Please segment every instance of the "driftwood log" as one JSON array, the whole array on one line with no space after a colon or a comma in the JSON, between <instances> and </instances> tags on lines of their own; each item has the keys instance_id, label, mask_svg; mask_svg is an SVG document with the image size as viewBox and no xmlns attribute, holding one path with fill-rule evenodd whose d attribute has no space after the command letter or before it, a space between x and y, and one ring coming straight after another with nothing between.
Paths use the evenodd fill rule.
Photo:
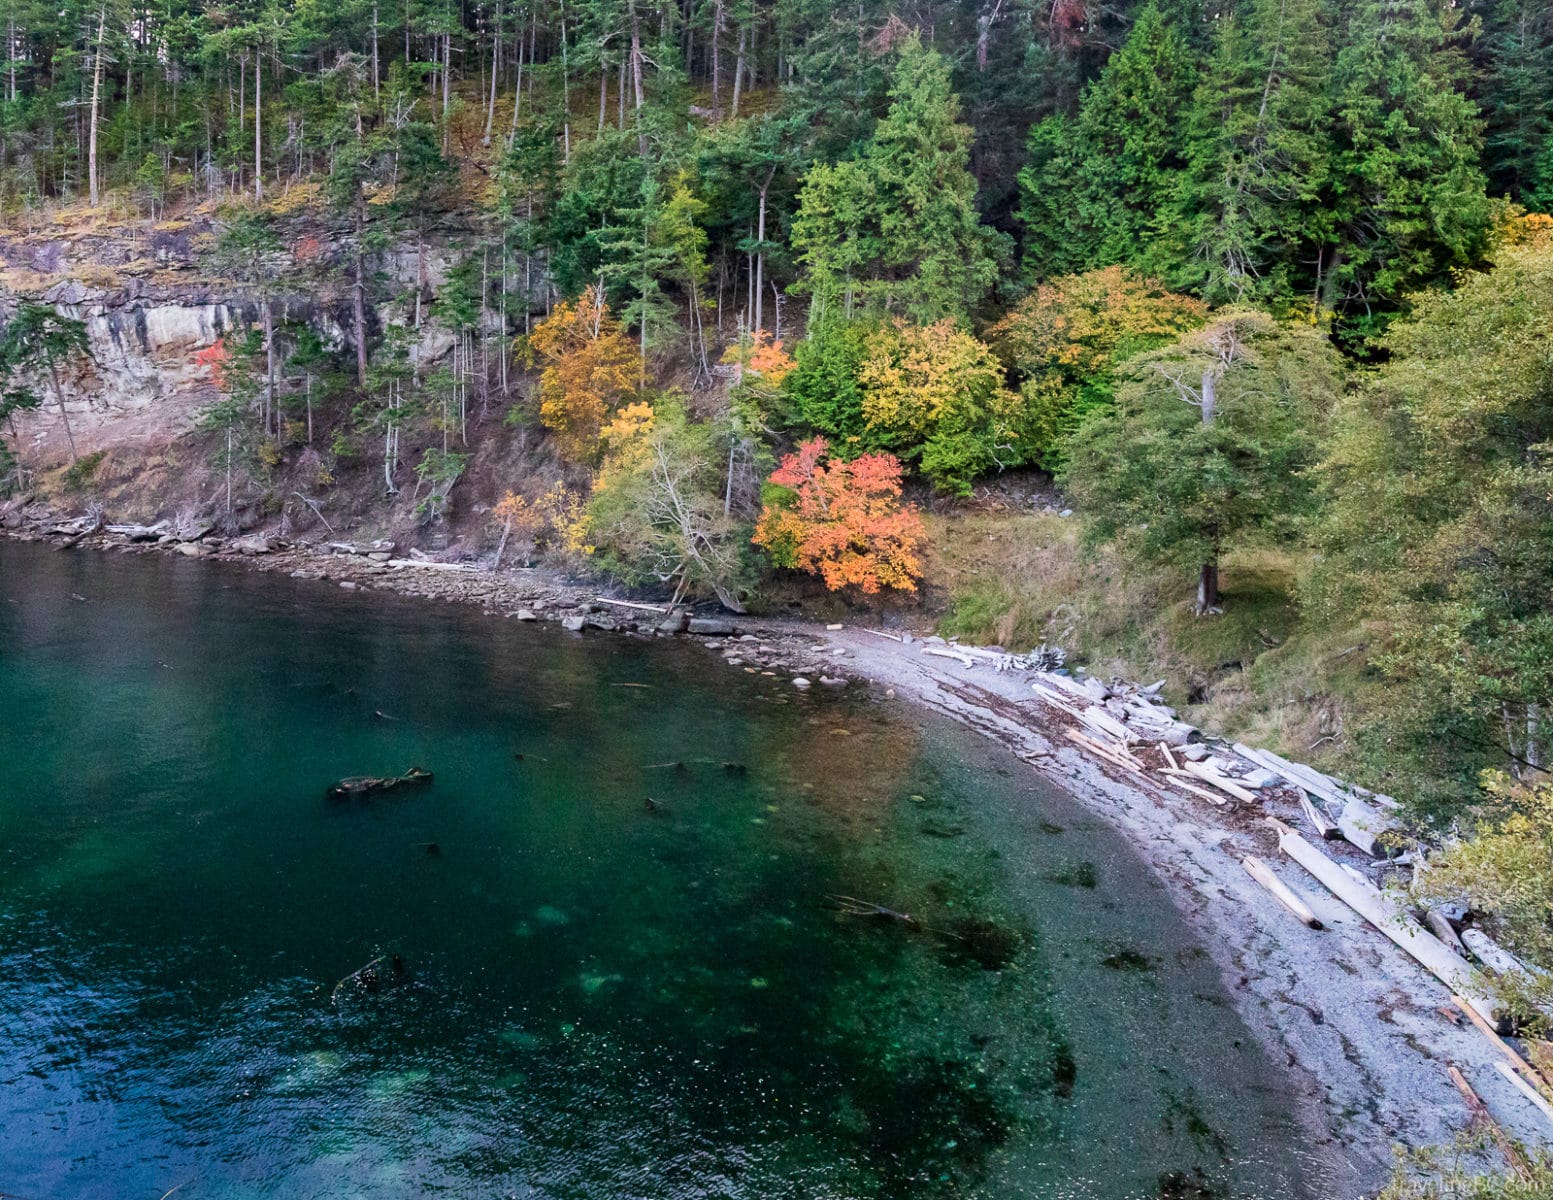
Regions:
<instances>
[{"instance_id":1,"label":"driftwood log","mask_svg":"<svg viewBox=\"0 0 1553 1200\"><path fill-rule=\"evenodd\" d=\"M1248 856L1242 859L1242 864L1250 876L1305 925L1316 930L1324 928L1311 907L1296 891L1276 876L1264 861L1255 856Z\"/></svg>"},{"instance_id":2,"label":"driftwood log","mask_svg":"<svg viewBox=\"0 0 1553 1200\"><path fill-rule=\"evenodd\" d=\"M1280 822L1268 820L1278 831L1280 849L1303 867L1326 888L1425 967L1457 995L1465 998L1463 1006L1482 1016L1489 1025L1497 1025L1499 1019L1479 973L1432 934L1388 902L1380 890L1366 880L1352 876L1295 831Z\"/></svg>"},{"instance_id":3,"label":"driftwood log","mask_svg":"<svg viewBox=\"0 0 1553 1200\"><path fill-rule=\"evenodd\" d=\"M425 785L433 781L433 772L414 766L400 776L382 777L358 776L341 779L326 791L327 799L338 802L364 799L372 795L410 785Z\"/></svg>"}]
</instances>

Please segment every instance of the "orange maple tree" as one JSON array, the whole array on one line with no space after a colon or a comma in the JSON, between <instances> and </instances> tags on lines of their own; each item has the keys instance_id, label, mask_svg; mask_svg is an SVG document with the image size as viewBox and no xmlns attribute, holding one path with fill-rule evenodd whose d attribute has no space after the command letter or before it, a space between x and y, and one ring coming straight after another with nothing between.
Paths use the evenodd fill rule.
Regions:
<instances>
[{"instance_id":1,"label":"orange maple tree","mask_svg":"<svg viewBox=\"0 0 1553 1200\"><path fill-rule=\"evenodd\" d=\"M796 452L785 456L768 482L788 491L764 505L753 539L779 565L819 575L832 592L854 585L866 593L876 593L884 586L912 592L921 573L920 549L927 535L916 508L900 502L902 465L892 454L870 453L849 461L828 459L829 444L820 437L801 443Z\"/></svg>"},{"instance_id":2,"label":"orange maple tree","mask_svg":"<svg viewBox=\"0 0 1553 1200\"><path fill-rule=\"evenodd\" d=\"M540 422L556 433L564 454L577 461L588 461L598 457L600 432L610 414L633 393L639 372L635 349L611 314L603 296L590 286L576 301L559 303L527 339L527 352L546 363L540 379Z\"/></svg>"}]
</instances>

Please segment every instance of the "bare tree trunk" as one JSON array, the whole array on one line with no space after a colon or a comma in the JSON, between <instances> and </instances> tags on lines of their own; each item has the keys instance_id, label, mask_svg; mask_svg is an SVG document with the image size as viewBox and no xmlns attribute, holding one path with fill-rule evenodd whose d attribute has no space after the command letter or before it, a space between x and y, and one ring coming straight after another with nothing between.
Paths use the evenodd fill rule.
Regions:
<instances>
[{"instance_id":1,"label":"bare tree trunk","mask_svg":"<svg viewBox=\"0 0 1553 1200\"><path fill-rule=\"evenodd\" d=\"M521 19L518 30L518 47L514 104L508 141L509 149L514 143L521 110L523 89L524 53L525 49Z\"/></svg>"},{"instance_id":2,"label":"bare tree trunk","mask_svg":"<svg viewBox=\"0 0 1553 1200\"><path fill-rule=\"evenodd\" d=\"M1218 553L1202 564L1199 577L1196 611L1197 615L1205 615L1220 609L1219 574ZM1213 424L1216 410L1216 376L1212 370L1205 370L1202 377L1201 402L1201 418L1204 425Z\"/></svg>"},{"instance_id":3,"label":"bare tree trunk","mask_svg":"<svg viewBox=\"0 0 1553 1200\"><path fill-rule=\"evenodd\" d=\"M449 31L443 35L442 119L443 128L442 137L442 150L445 155L449 148L450 77L451 73L451 35Z\"/></svg>"},{"instance_id":4,"label":"bare tree trunk","mask_svg":"<svg viewBox=\"0 0 1553 1200\"><path fill-rule=\"evenodd\" d=\"M280 434L280 419L276 399L275 376L275 353L272 306L270 298L266 297L263 304L264 340L266 356L266 435L270 432L268 426L269 414L273 412L276 436Z\"/></svg>"},{"instance_id":5,"label":"bare tree trunk","mask_svg":"<svg viewBox=\"0 0 1553 1200\"><path fill-rule=\"evenodd\" d=\"M731 118L738 119L743 79L745 73L746 51L748 40L748 25L741 26L734 72L731 106Z\"/></svg>"},{"instance_id":6,"label":"bare tree trunk","mask_svg":"<svg viewBox=\"0 0 1553 1200\"><path fill-rule=\"evenodd\" d=\"M263 201L262 162L262 54L257 47L254 54L255 70L255 115L254 148L255 173L254 180L255 198L259 201Z\"/></svg>"},{"instance_id":7,"label":"bare tree trunk","mask_svg":"<svg viewBox=\"0 0 1553 1200\"><path fill-rule=\"evenodd\" d=\"M711 38L712 91L711 106L716 121L721 119L721 101L722 79L720 45L722 35L725 29L725 0L716 0Z\"/></svg>"},{"instance_id":8,"label":"bare tree trunk","mask_svg":"<svg viewBox=\"0 0 1553 1200\"><path fill-rule=\"evenodd\" d=\"M77 452L65 404L65 400L61 383L55 362L50 357L49 362L49 368L64 429L66 433L70 457L72 465L77 461Z\"/></svg>"},{"instance_id":9,"label":"bare tree trunk","mask_svg":"<svg viewBox=\"0 0 1553 1200\"><path fill-rule=\"evenodd\" d=\"M487 119L482 143L487 146L491 143L494 120L494 115L500 60L502 21L502 12L500 0L498 0L496 10Z\"/></svg>"},{"instance_id":10,"label":"bare tree trunk","mask_svg":"<svg viewBox=\"0 0 1553 1200\"><path fill-rule=\"evenodd\" d=\"M365 279L363 238L364 234L364 222L360 209L361 199L357 198L355 265L353 295L353 334L355 342L358 387L365 392L367 365L365 305Z\"/></svg>"},{"instance_id":11,"label":"bare tree trunk","mask_svg":"<svg viewBox=\"0 0 1553 1200\"><path fill-rule=\"evenodd\" d=\"M642 71L642 56L639 18L634 0L628 0L628 10L630 22L630 53L633 88L634 109L638 135L639 153L645 159L647 152L646 134L641 125L641 111L644 105L644 97Z\"/></svg>"},{"instance_id":12,"label":"bare tree trunk","mask_svg":"<svg viewBox=\"0 0 1553 1200\"><path fill-rule=\"evenodd\" d=\"M764 255L763 246L766 234L767 199L769 188L774 178L776 164L773 163L759 191L757 232L756 236L758 246L755 267L754 292L754 321L753 330L758 331L763 330L763 277Z\"/></svg>"},{"instance_id":13,"label":"bare tree trunk","mask_svg":"<svg viewBox=\"0 0 1553 1200\"><path fill-rule=\"evenodd\" d=\"M560 23L560 36L562 56L563 98L563 165L569 164L570 148L570 96L569 71L567 51L566 22L564 8L564 0L561 0L559 7Z\"/></svg>"},{"instance_id":14,"label":"bare tree trunk","mask_svg":"<svg viewBox=\"0 0 1553 1200\"><path fill-rule=\"evenodd\" d=\"M106 22L106 2L100 9L90 108L90 121L88 145L88 180L90 205L95 208L99 203L100 194L98 168L98 135L101 88L103 73L103 56ZM14 67L12 85L14 94ZM72 461L74 461L74 451L72 445Z\"/></svg>"},{"instance_id":15,"label":"bare tree trunk","mask_svg":"<svg viewBox=\"0 0 1553 1200\"><path fill-rule=\"evenodd\" d=\"M372 21L372 68L374 95L376 99L380 94L380 67L379 44L379 11L378 4L374 2Z\"/></svg>"},{"instance_id":16,"label":"bare tree trunk","mask_svg":"<svg viewBox=\"0 0 1553 1200\"><path fill-rule=\"evenodd\" d=\"M1197 615L1206 615L1221 607L1221 598L1219 588L1219 571L1217 559L1211 559L1201 564L1197 594L1196 611Z\"/></svg>"}]
</instances>

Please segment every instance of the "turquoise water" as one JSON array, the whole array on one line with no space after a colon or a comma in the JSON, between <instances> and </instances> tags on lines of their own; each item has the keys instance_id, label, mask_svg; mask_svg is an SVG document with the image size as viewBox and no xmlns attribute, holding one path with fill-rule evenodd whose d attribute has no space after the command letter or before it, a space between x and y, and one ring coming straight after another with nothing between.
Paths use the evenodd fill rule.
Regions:
<instances>
[{"instance_id":1,"label":"turquoise water","mask_svg":"<svg viewBox=\"0 0 1553 1200\"><path fill-rule=\"evenodd\" d=\"M1281 1079L1238 1024L1199 942L1125 843L1021 764L955 728L858 694L807 693L729 668L701 647L563 632L203 563L0 545L0 1192L23 1197L357 1197L837 1197L1287 1197L1307 1194ZM341 805L323 797L340 776L397 773L415 764L436 772L433 785ZM837 912L838 894L913 914L911 925Z\"/></svg>"}]
</instances>

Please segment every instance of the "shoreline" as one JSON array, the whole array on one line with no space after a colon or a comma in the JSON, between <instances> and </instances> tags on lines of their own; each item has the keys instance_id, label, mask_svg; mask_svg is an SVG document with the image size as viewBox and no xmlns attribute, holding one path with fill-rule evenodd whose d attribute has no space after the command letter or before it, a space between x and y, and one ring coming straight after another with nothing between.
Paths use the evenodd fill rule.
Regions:
<instances>
[{"instance_id":1,"label":"shoreline","mask_svg":"<svg viewBox=\"0 0 1553 1200\"><path fill-rule=\"evenodd\" d=\"M795 687L872 683L886 700L901 699L939 713L1002 746L1116 829L1155 874L1214 960L1238 1015L1284 1074L1292 1116L1307 1134L1316 1177L1311 1195L1344 1200L1374 1194L1391 1171L1393 1145L1416 1147L1447 1142L1467 1125L1469 1116L1446 1072L1452 1064L1462 1071L1502 1125L1529 1145L1550 1144L1546 1122L1493 1070L1499 1054L1470 1024L1454 1025L1438 1010L1451 999L1445 987L1278 853L1276 836L1258 818L1269 814L1299 825L1297 800L1282 790L1257 805L1216 807L1086 754L1064 738L1061 719L1036 699L1022 675L923 655L924 641L905 644L873 636L859 626L827 627L808 621L753 617L702 619L683 633L666 632L664 615L603 602L601 586L576 584L539 569L515 568L499 573L445 569L407 560L391 567L384 550L346 553L251 535L215 543L141 540L102 531L77 538L50 532L57 518L24 520L13 508L0 536L59 547L143 554L164 551L362 590L479 606L487 615L560 624L564 629L700 641L735 669L808 681ZM1306 929L1251 878L1239 863L1246 854L1258 854L1310 901L1326 930Z\"/></svg>"}]
</instances>

